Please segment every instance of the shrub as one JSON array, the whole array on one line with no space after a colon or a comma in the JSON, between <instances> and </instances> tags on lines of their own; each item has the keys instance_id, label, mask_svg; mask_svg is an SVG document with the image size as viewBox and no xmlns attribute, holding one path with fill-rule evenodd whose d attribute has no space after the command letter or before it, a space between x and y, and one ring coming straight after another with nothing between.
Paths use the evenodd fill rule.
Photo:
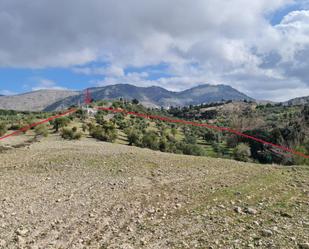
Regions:
<instances>
[{"instance_id":1,"label":"shrub","mask_svg":"<svg viewBox=\"0 0 309 249\"><path fill-rule=\"evenodd\" d=\"M82 125L82 131L85 132L86 132L88 128L88 124L87 126L84 122Z\"/></svg>"},{"instance_id":2,"label":"shrub","mask_svg":"<svg viewBox=\"0 0 309 249\"><path fill-rule=\"evenodd\" d=\"M0 137L4 135L7 131L7 128L5 124L4 123L0 123Z\"/></svg>"},{"instance_id":3,"label":"shrub","mask_svg":"<svg viewBox=\"0 0 309 249\"><path fill-rule=\"evenodd\" d=\"M40 136L47 137L48 135L48 127L46 125L42 124L37 126L36 126L34 130L36 135L36 136Z\"/></svg>"},{"instance_id":4,"label":"shrub","mask_svg":"<svg viewBox=\"0 0 309 249\"><path fill-rule=\"evenodd\" d=\"M58 118L54 120L53 125L56 132L58 132L60 128L63 128L67 126L71 121L69 118L65 117L60 117L62 118Z\"/></svg>"},{"instance_id":5,"label":"shrub","mask_svg":"<svg viewBox=\"0 0 309 249\"><path fill-rule=\"evenodd\" d=\"M140 146L141 144L141 133L134 129L130 129L126 131L127 136L129 144L130 145Z\"/></svg>"},{"instance_id":6,"label":"shrub","mask_svg":"<svg viewBox=\"0 0 309 249\"><path fill-rule=\"evenodd\" d=\"M197 138L195 136L191 135L186 135L184 141L185 143L190 144L196 144L197 142Z\"/></svg>"},{"instance_id":7,"label":"shrub","mask_svg":"<svg viewBox=\"0 0 309 249\"><path fill-rule=\"evenodd\" d=\"M64 128L63 130L62 128L61 134L62 138L69 140L79 140L81 138L82 134L80 132L74 131L73 130L73 129L68 128Z\"/></svg>"},{"instance_id":8,"label":"shrub","mask_svg":"<svg viewBox=\"0 0 309 249\"><path fill-rule=\"evenodd\" d=\"M294 163L298 165L309 165L309 159L307 158L306 158L299 156L295 155L294 158ZM299 146L295 149L298 151L304 154L309 154L309 148L308 144L305 144L305 146Z\"/></svg>"},{"instance_id":9,"label":"shrub","mask_svg":"<svg viewBox=\"0 0 309 249\"><path fill-rule=\"evenodd\" d=\"M226 139L227 147L231 148L235 148L238 144L238 137L235 135L229 135Z\"/></svg>"},{"instance_id":10,"label":"shrub","mask_svg":"<svg viewBox=\"0 0 309 249\"><path fill-rule=\"evenodd\" d=\"M90 132L90 134L92 137L102 141L109 142L113 142L117 139L118 135L116 129L105 129L101 126L98 125L98 126L92 128Z\"/></svg>"},{"instance_id":11,"label":"shrub","mask_svg":"<svg viewBox=\"0 0 309 249\"><path fill-rule=\"evenodd\" d=\"M244 143L240 143L239 146L238 144L234 150L233 155L234 153L234 158L237 160L247 162L249 158L251 155L250 146Z\"/></svg>"},{"instance_id":12,"label":"shrub","mask_svg":"<svg viewBox=\"0 0 309 249\"><path fill-rule=\"evenodd\" d=\"M168 142L166 138L161 138L159 142L159 147L160 151L165 152L169 151L169 146Z\"/></svg>"},{"instance_id":13,"label":"shrub","mask_svg":"<svg viewBox=\"0 0 309 249\"><path fill-rule=\"evenodd\" d=\"M205 156L206 154L206 152L203 147L199 146L200 145L186 144L182 143L178 143L177 148L183 152L183 154L189 155L200 156Z\"/></svg>"},{"instance_id":14,"label":"shrub","mask_svg":"<svg viewBox=\"0 0 309 249\"><path fill-rule=\"evenodd\" d=\"M142 147L149 148L154 150L158 150L159 148L159 146L158 135L153 132L147 132L143 135L142 140Z\"/></svg>"}]
</instances>

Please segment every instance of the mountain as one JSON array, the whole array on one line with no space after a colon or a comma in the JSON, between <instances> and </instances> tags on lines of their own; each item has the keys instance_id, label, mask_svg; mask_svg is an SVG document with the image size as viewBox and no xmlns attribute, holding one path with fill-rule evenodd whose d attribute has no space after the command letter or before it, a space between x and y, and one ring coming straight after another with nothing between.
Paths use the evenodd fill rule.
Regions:
<instances>
[{"instance_id":1,"label":"mountain","mask_svg":"<svg viewBox=\"0 0 309 249\"><path fill-rule=\"evenodd\" d=\"M175 92L169 91L163 88L154 86L150 87L138 87L127 84L120 84L116 85L112 85L104 87L94 88L89 89L94 100L103 100L101 99L109 100L122 98L127 99L137 99L144 105L148 107L165 107L176 106L197 105L203 103L207 103L216 102L224 100L253 100L253 99L231 87L226 85L202 85L180 92ZM83 102L84 95L82 94L75 96L71 96L52 104L45 109L47 111L63 109L63 108Z\"/></svg>"},{"instance_id":2,"label":"mountain","mask_svg":"<svg viewBox=\"0 0 309 249\"><path fill-rule=\"evenodd\" d=\"M39 111L43 110L52 103L59 101L68 97L80 94L80 93L75 91L61 90L41 90L12 96L0 96L0 109L6 109L22 111Z\"/></svg>"},{"instance_id":3,"label":"mountain","mask_svg":"<svg viewBox=\"0 0 309 249\"><path fill-rule=\"evenodd\" d=\"M291 106L300 105L304 105L309 104L309 96L305 97L301 97L289 100L290 101L283 102L283 105Z\"/></svg>"},{"instance_id":4,"label":"mountain","mask_svg":"<svg viewBox=\"0 0 309 249\"><path fill-rule=\"evenodd\" d=\"M203 103L207 103L216 102L224 100L253 100L253 99L231 87L226 85L202 85L180 92L173 92L157 86L147 87L139 87L127 84L120 84L116 85L111 85L103 87L91 88L89 89L91 96L94 100L110 100L122 98L130 100L133 99L137 99L144 105L148 107L165 107L176 106L197 105ZM0 97L0 109L27 110L38 111L40 110L51 111L64 109L83 102L84 96L83 92L47 90L43 90L14 96Z\"/></svg>"},{"instance_id":5,"label":"mountain","mask_svg":"<svg viewBox=\"0 0 309 249\"><path fill-rule=\"evenodd\" d=\"M224 100L253 100L253 99L231 87L227 85L212 85L206 84L202 85L180 92L176 93L170 98L162 98L160 101L160 105L165 107L172 106L178 106L197 105L203 103L207 103L218 102Z\"/></svg>"}]
</instances>

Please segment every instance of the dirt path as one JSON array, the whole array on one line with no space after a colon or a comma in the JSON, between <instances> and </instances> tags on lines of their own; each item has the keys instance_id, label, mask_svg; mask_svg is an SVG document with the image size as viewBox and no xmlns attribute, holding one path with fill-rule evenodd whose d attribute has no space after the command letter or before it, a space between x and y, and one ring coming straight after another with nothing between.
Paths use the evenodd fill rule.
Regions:
<instances>
[{"instance_id":1,"label":"dirt path","mask_svg":"<svg viewBox=\"0 0 309 249\"><path fill-rule=\"evenodd\" d=\"M200 158L167 154L120 145L96 142L92 140L84 140L76 142L65 142L52 138L48 138L27 148L14 149L1 154L0 165L0 248L164 248L305 248L309 240L309 170L301 167L293 169L247 164L220 159Z\"/></svg>"}]
</instances>

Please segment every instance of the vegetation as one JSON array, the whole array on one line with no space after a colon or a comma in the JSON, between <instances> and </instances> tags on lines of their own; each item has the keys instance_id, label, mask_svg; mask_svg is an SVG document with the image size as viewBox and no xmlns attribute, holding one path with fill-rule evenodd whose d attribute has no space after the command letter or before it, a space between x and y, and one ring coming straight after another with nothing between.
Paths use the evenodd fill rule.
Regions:
<instances>
[{"instance_id":1,"label":"vegetation","mask_svg":"<svg viewBox=\"0 0 309 249\"><path fill-rule=\"evenodd\" d=\"M65 127L72 121L67 117L62 117L55 119L52 123L56 132L60 131L58 130Z\"/></svg>"},{"instance_id":2,"label":"vegetation","mask_svg":"<svg viewBox=\"0 0 309 249\"><path fill-rule=\"evenodd\" d=\"M247 144L241 143L239 144L238 144L234 150L234 158L237 160L247 162L251 155L250 146Z\"/></svg>"},{"instance_id":3,"label":"vegetation","mask_svg":"<svg viewBox=\"0 0 309 249\"><path fill-rule=\"evenodd\" d=\"M61 135L63 139L72 140L77 140L81 139L82 135L80 132L78 132L76 127L72 127L74 128L69 129L71 128L63 128L61 131Z\"/></svg>"},{"instance_id":4,"label":"vegetation","mask_svg":"<svg viewBox=\"0 0 309 249\"><path fill-rule=\"evenodd\" d=\"M36 136L40 136L47 137L48 135L48 128L45 124L41 124L41 125L36 126L34 130L35 130L35 132Z\"/></svg>"},{"instance_id":5,"label":"vegetation","mask_svg":"<svg viewBox=\"0 0 309 249\"><path fill-rule=\"evenodd\" d=\"M281 152L267 145L226 132L221 132L203 127L197 127L175 123L171 123L127 115L120 113L114 114L104 111L100 111L94 116L88 116L84 110L79 110L74 114L67 117L62 117L50 122L55 132L59 132L64 139L79 139L82 135L72 126L81 127L83 133L101 141L121 143L166 152L200 156L219 157L261 163L273 163L286 165L299 164L309 164L307 160L298 156L288 157ZM176 119L180 118L201 123L206 123L217 126L230 127L247 135L297 150L305 154L309 154L309 147L307 138L309 134L309 106L285 106L277 104L260 105L250 102L224 102L179 108L173 106L170 110L145 108L137 100L128 101L124 99L110 103L113 107L144 114L164 116ZM0 135L5 133L6 129L15 130L40 119L51 115L47 113L37 113L6 111L0 111ZM48 132L47 126L38 126L33 130L36 135L47 136ZM99 105L106 106L109 102L101 101Z\"/></svg>"},{"instance_id":6,"label":"vegetation","mask_svg":"<svg viewBox=\"0 0 309 249\"><path fill-rule=\"evenodd\" d=\"M3 134L4 136L7 131L7 127L5 123L0 123L0 138L1 136L2 138Z\"/></svg>"}]
</instances>

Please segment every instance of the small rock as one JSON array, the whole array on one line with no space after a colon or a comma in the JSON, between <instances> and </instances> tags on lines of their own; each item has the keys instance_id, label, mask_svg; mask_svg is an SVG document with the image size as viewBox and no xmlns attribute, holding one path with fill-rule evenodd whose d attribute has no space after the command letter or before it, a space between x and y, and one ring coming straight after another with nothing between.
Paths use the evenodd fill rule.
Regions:
<instances>
[{"instance_id":1,"label":"small rock","mask_svg":"<svg viewBox=\"0 0 309 249\"><path fill-rule=\"evenodd\" d=\"M22 245L26 243L26 242L22 236L17 236L16 240L18 244Z\"/></svg>"},{"instance_id":2,"label":"small rock","mask_svg":"<svg viewBox=\"0 0 309 249\"><path fill-rule=\"evenodd\" d=\"M16 234L20 236L25 237L29 232L29 230L25 228L19 228L16 230Z\"/></svg>"},{"instance_id":3,"label":"small rock","mask_svg":"<svg viewBox=\"0 0 309 249\"><path fill-rule=\"evenodd\" d=\"M256 210L252 208L246 208L245 211L248 215L249 214L254 215L258 213L257 210Z\"/></svg>"},{"instance_id":4,"label":"small rock","mask_svg":"<svg viewBox=\"0 0 309 249\"><path fill-rule=\"evenodd\" d=\"M143 237L140 241L141 245L146 245L147 243L146 239L144 238Z\"/></svg>"},{"instance_id":5,"label":"small rock","mask_svg":"<svg viewBox=\"0 0 309 249\"><path fill-rule=\"evenodd\" d=\"M6 241L1 239L0 240L0 248L3 247L3 249L6 245Z\"/></svg>"},{"instance_id":6,"label":"small rock","mask_svg":"<svg viewBox=\"0 0 309 249\"><path fill-rule=\"evenodd\" d=\"M299 248L302 249L309 249L309 243L307 242L308 243L303 243L299 244Z\"/></svg>"},{"instance_id":7,"label":"small rock","mask_svg":"<svg viewBox=\"0 0 309 249\"><path fill-rule=\"evenodd\" d=\"M283 217L290 218L294 217L292 215L286 212L282 212L279 214Z\"/></svg>"},{"instance_id":8,"label":"small rock","mask_svg":"<svg viewBox=\"0 0 309 249\"><path fill-rule=\"evenodd\" d=\"M181 208L181 204L179 203L178 203L174 206L177 208Z\"/></svg>"},{"instance_id":9,"label":"small rock","mask_svg":"<svg viewBox=\"0 0 309 249\"><path fill-rule=\"evenodd\" d=\"M260 226L260 223L257 221L252 222L257 226Z\"/></svg>"},{"instance_id":10,"label":"small rock","mask_svg":"<svg viewBox=\"0 0 309 249\"><path fill-rule=\"evenodd\" d=\"M270 230L264 229L261 231L262 236L267 237L271 237L273 234L274 233Z\"/></svg>"},{"instance_id":11,"label":"small rock","mask_svg":"<svg viewBox=\"0 0 309 249\"><path fill-rule=\"evenodd\" d=\"M236 213L242 214L243 212L241 207L235 207L234 210Z\"/></svg>"}]
</instances>

